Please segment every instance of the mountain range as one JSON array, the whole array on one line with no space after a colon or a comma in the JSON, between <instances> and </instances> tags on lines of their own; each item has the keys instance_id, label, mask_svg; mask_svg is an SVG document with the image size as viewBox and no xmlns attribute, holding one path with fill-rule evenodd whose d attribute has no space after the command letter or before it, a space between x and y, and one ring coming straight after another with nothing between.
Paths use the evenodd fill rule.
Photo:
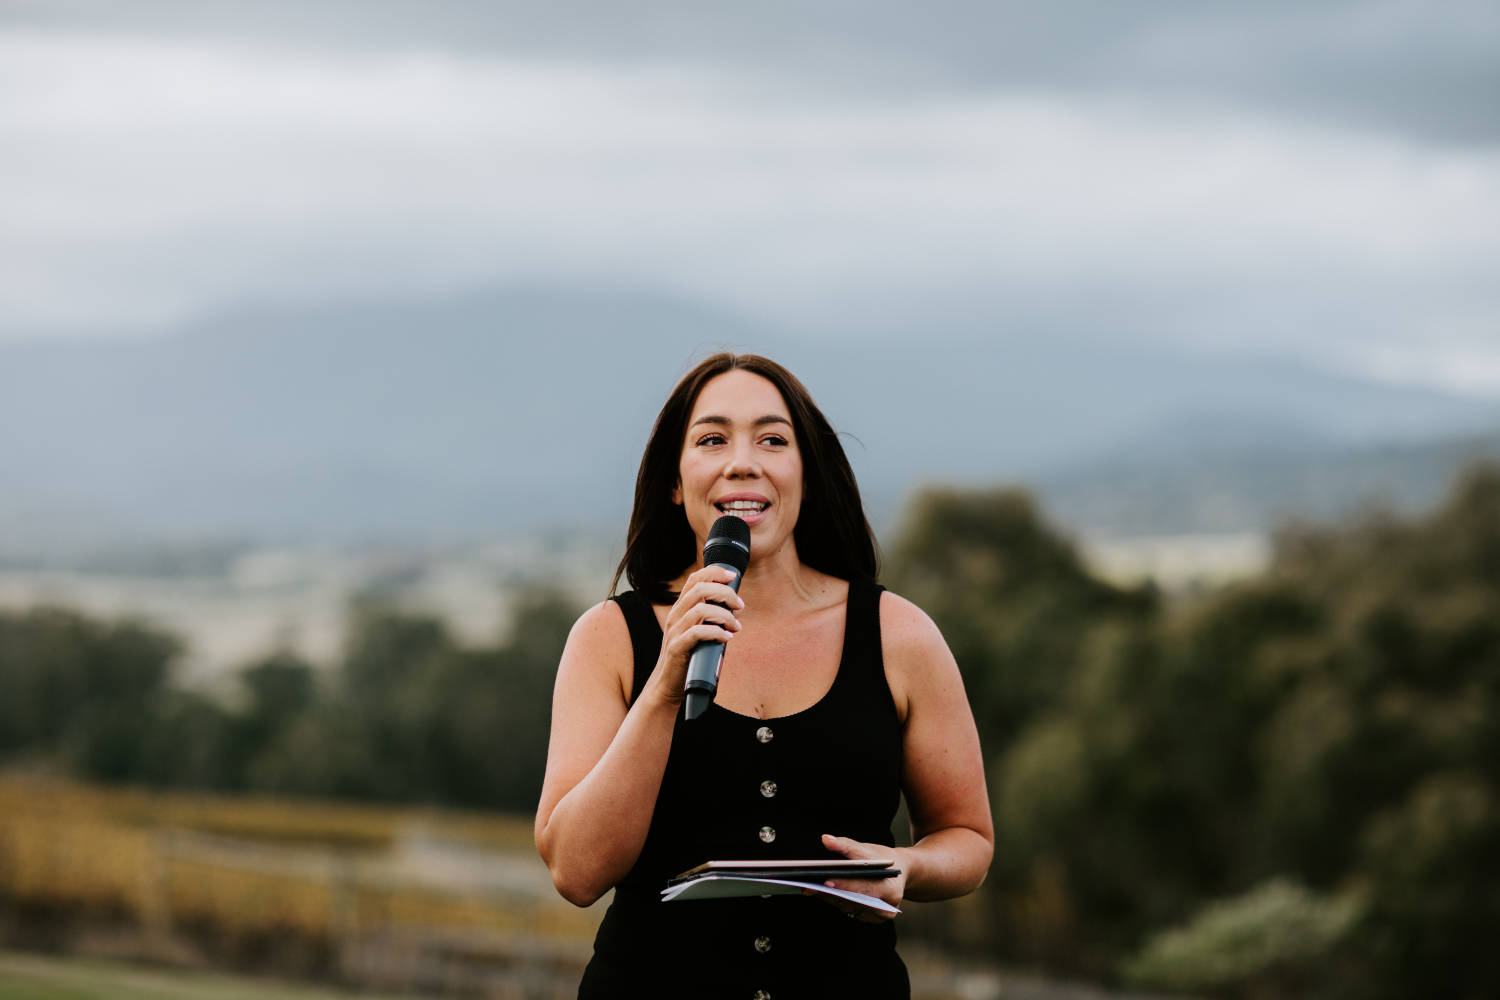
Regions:
<instances>
[{"instance_id":1,"label":"mountain range","mask_svg":"<svg viewBox=\"0 0 1500 1000\"><path fill-rule=\"evenodd\" d=\"M1376 495L1406 505L1431 502L1462 463L1478 455L1500 456L1500 402L1331 374L1276 359L1210 354L1164 344L1054 337L1026 328L866 337L849 330L791 331L759 318L668 294L636 290L508 287L417 301L335 303L237 310L150 339L0 341L0 555L78 550L135 540L188 541L198 539L448 542L561 531L617 536L627 518L636 464L657 409L674 383L699 357L723 348L764 352L797 372L842 434L878 529L892 523L909 492L924 483L1029 485L1056 519L1084 533L1261 530L1289 512L1329 516Z\"/></svg>"}]
</instances>

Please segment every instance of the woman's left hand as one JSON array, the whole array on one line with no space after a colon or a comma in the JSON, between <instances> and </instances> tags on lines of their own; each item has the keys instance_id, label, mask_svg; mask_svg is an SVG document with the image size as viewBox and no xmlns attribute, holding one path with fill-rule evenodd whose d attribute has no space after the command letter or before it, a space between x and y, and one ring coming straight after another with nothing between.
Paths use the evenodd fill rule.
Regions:
<instances>
[{"instance_id":1,"label":"woman's left hand","mask_svg":"<svg viewBox=\"0 0 1500 1000\"><path fill-rule=\"evenodd\" d=\"M849 859L877 859L892 858L900 873L892 877L875 879L832 879L825 882L826 886L877 897L899 909L902 903L909 871L904 849L878 844L861 842L824 833L821 839L824 847ZM837 897L815 894L851 917L869 923L881 923L893 920L895 915L855 905Z\"/></svg>"}]
</instances>

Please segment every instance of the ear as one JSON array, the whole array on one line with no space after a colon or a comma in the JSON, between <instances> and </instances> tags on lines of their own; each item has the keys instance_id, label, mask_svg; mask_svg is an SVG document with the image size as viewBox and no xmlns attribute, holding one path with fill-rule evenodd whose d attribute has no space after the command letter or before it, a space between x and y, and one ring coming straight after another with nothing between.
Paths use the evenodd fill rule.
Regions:
<instances>
[{"instance_id":1,"label":"ear","mask_svg":"<svg viewBox=\"0 0 1500 1000\"><path fill-rule=\"evenodd\" d=\"M674 505L681 506L683 501L681 492L680 481L674 485L671 496L671 500Z\"/></svg>"}]
</instances>

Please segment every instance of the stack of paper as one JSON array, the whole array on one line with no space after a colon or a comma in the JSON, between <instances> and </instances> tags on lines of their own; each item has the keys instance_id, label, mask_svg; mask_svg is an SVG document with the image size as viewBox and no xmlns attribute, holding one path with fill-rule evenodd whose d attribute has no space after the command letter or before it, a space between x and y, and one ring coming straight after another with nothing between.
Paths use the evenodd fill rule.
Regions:
<instances>
[{"instance_id":1,"label":"stack of paper","mask_svg":"<svg viewBox=\"0 0 1500 1000\"><path fill-rule=\"evenodd\" d=\"M662 901L812 893L835 897L857 905L888 914L900 913L899 909L874 896L827 886L822 883L828 879L879 879L899 875L892 859L823 859L817 860L743 861L716 861L697 866L671 879L662 891Z\"/></svg>"}]
</instances>

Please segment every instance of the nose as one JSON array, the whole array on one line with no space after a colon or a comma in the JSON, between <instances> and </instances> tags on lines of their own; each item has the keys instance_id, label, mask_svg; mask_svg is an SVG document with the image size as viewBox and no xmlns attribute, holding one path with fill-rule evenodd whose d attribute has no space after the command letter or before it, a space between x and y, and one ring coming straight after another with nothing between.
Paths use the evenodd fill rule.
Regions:
<instances>
[{"instance_id":1,"label":"nose","mask_svg":"<svg viewBox=\"0 0 1500 1000\"><path fill-rule=\"evenodd\" d=\"M757 478L760 474L760 466L750 443L742 441L734 445L730 452L724 473L727 478L735 479L748 478Z\"/></svg>"}]
</instances>

